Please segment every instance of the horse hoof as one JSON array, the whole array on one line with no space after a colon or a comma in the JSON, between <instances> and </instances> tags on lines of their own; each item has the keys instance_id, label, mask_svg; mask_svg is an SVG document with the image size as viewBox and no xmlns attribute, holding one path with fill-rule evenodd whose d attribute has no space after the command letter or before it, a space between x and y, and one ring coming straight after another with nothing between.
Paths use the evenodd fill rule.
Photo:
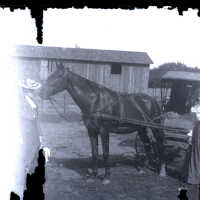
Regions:
<instances>
[{"instance_id":1,"label":"horse hoof","mask_svg":"<svg viewBox=\"0 0 200 200\"><path fill-rule=\"evenodd\" d=\"M159 176L164 177L166 177L167 176L166 171L166 165L162 165L161 168Z\"/></svg>"},{"instance_id":2,"label":"horse hoof","mask_svg":"<svg viewBox=\"0 0 200 200\"><path fill-rule=\"evenodd\" d=\"M139 174L145 174L145 171L143 170L139 170Z\"/></svg>"},{"instance_id":3,"label":"horse hoof","mask_svg":"<svg viewBox=\"0 0 200 200\"><path fill-rule=\"evenodd\" d=\"M88 167L87 172L88 174L92 174L93 172L93 170L89 168Z\"/></svg>"},{"instance_id":4,"label":"horse hoof","mask_svg":"<svg viewBox=\"0 0 200 200\"><path fill-rule=\"evenodd\" d=\"M166 177L168 175L164 174L160 174L160 177Z\"/></svg>"},{"instance_id":5,"label":"horse hoof","mask_svg":"<svg viewBox=\"0 0 200 200\"><path fill-rule=\"evenodd\" d=\"M96 181L92 178L87 178L86 181L88 183L94 183Z\"/></svg>"},{"instance_id":6,"label":"horse hoof","mask_svg":"<svg viewBox=\"0 0 200 200\"><path fill-rule=\"evenodd\" d=\"M109 183L112 182L108 179L104 179L102 182L103 185L111 184Z\"/></svg>"},{"instance_id":7,"label":"horse hoof","mask_svg":"<svg viewBox=\"0 0 200 200\"><path fill-rule=\"evenodd\" d=\"M167 175L165 171L163 172L161 172L159 176L162 177L166 177Z\"/></svg>"}]
</instances>

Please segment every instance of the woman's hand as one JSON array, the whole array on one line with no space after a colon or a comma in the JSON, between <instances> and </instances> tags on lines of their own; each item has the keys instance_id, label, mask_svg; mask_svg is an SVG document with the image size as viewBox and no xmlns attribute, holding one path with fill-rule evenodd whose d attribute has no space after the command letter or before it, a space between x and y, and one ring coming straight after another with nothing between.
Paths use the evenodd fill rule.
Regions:
<instances>
[{"instance_id":1,"label":"woman's hand","mask_svg":"<svg viewBox=\"0 0 200 200\"><path fill-rule=\"evenodd\" d=\"M192 145L192 136L188 136L188 144L191 145Z\"/></svg>"},{"instance_id":2,"label":"woman's hand","mask_svg":"<svg viewBox=\"0 0 200 200\"><path fill-rule=\"evenodd\" d=\"M190 144L191 146L192 142L192 138L193 132L191 129L190 132L186 135L188 136L187 140L188 144Z\"/></svg>"}]
</instances>

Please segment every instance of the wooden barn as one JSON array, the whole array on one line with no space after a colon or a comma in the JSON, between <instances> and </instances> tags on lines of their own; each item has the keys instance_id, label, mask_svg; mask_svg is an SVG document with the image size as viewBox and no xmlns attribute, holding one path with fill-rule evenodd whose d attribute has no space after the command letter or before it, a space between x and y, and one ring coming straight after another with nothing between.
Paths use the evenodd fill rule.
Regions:
<instances>
[{"instance_id":1,"label":"wooden barn","mask_svg":"<svg viewBox=\"0 0 200 200\"><path fill-rule=\"evenodd\" d=\"M18 64L21 69L27 68L26 73L31 75L36 79L43 79L45 80L49 73L53 72L55 69L55 62L59 60L64 62L66 67L70 67L73 72L80 74L80 75L98 83L102 84L117 91L130 93L135 92L147 92L149 76L149 67L152 61L146 52L141 52L114 51L108 50L85 49L77 48L60 48L54 47L32 46L28 46L20 45L22 46L17 46L13 54L14 57L18 58ZM38 74L41 77L37 77Z\"/></svg>"},{"instance_id":2,"label":"wooden barn","mask_svg":"<svg viewBox=\"0 0 200 200\"><path fill-rule=\"evenodd\" d=\"M68 67L74 72L88 79L96 82L103 85L116 91L128 93L136 93L141 92L146 93L148 92L149 70L150 64L152 64L152 61L146 52L133 52L123 51L103 50L90 49L74 48L68 48L36 46L21 45L16 47L12 54L15 59L16 57L16 63L21 72L20 75L24 77L28 77L34 79L38 81L45 81L49 74L53 72L56 68L56 61L62 61L66 67Z\"/></svg>"}]
</instances>

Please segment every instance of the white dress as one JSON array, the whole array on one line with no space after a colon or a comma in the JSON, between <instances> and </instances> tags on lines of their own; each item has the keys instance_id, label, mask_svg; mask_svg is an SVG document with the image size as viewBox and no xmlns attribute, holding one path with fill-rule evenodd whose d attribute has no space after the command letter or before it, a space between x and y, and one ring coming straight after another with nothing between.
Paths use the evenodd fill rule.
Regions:
<instances>
[{"instance_id":1,"label":"white dress","mask_svg":"<svg viewBox=\"0 0 200 200\"><path fill-rule=\"evenodd\" d=\"M200 122L200 104L198 104L194 106L191 108L191 113L195 113L197 120L199 120ZM191 137L192 137L192 130L190 130L190 131L187 135Z\"/></svg>"}]
</instances>

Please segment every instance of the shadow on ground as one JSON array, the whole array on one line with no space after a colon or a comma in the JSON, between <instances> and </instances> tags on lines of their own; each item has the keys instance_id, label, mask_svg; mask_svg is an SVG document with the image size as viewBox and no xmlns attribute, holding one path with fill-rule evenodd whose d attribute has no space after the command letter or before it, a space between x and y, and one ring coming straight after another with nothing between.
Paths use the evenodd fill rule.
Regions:
<instances>
[{"instance_id":1,"label":"shadow on ground","mask_svg":"<svg viewBox=\"0 0 200 200\"><path fill-rule=\"evenodd\" d=\"M62 158L64 159L54 158L52 157L50 161L51 161L52 165L57 166L61 166L64 168L70 169L75 171L81 175L85 175L86 174L88 169L91 168L92 168L92 163L91 158L79 158L75 159L75 158L70 159ZM114 156L110 156L109 163L110 167L113 168L123 166L130 166L136 169L139 167L137 162L134 161L136 160L131 160L121 155L112 155ZM101 156L100 159L98 161L98 168L104 168L104 164L103 159Z\"/></svg>"},{"instance_id":2,"label":"shadow on ground","mask_svg":"<svg viewBox=\"0 0 200 200\"><path fill-rule=\"evenodd\" d=\"M87 174L88 170L88 169L92 168L92 163L91 158L73 158L69 159L63 158L64 159L52 157L50 161L51 163L51 165L58 167L63 166L61 167L66 168L74 171L78 173L79 175L84 176ZM112 155L111 157L110 155L109 165L112 171L112 168L128 166L134 168L135 168L138 172L141 166L141 163L139 163L139 158L137 158L129 159L121 155ZM168 176L177 180L180 180L180 176L181 176L180 172L171 165L168 165L167 168L167 174ZM101 156L100 159L98 161L98 168L101 169L105 167L104 164L103 159ZM154 173L158 172L156 171L158 170L154 167L156 166L147 166L146 168Z\"/></svg>"}]
</instances>

